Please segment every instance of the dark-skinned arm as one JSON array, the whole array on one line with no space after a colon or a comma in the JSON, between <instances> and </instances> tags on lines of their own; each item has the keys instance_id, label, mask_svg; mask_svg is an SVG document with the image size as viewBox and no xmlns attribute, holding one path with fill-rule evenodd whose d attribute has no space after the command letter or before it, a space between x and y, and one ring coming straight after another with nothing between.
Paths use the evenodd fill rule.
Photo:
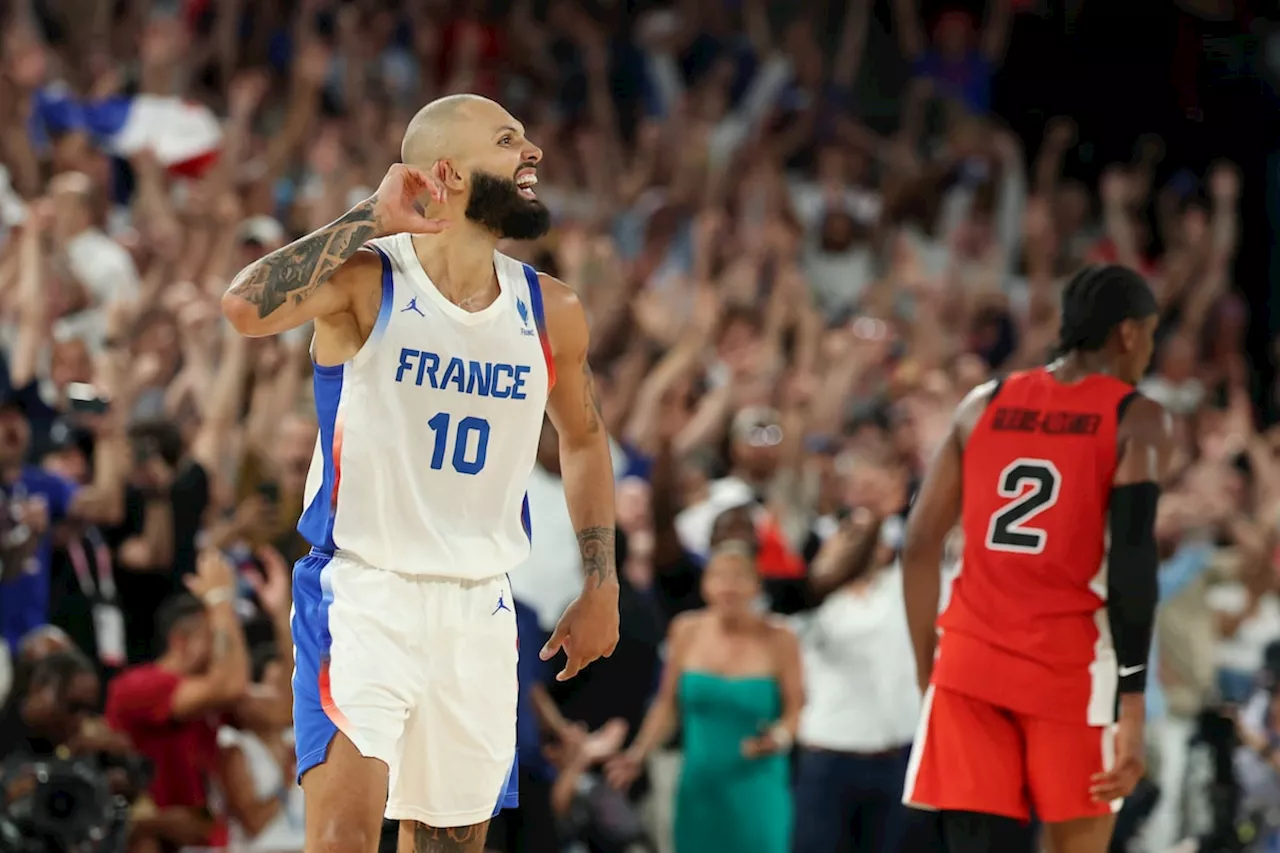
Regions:
<instances>
[{"instance_id":1,"label":"dark-skinned arm","mask_svg":"<svg viewBox=\"0 0 1280 853\"><path fill-rule=\"evenodd\" d=\"M814 559L808 580L813 605L816 606L847 583L864 575L868 569L878 543L882 520L874 517L869 511L862 509L843 522L838 530L824 542Z\"/></svg>"},{"instance_id":2,"label":"dark-skinned arm","mask_svg":"<svg viewBox=\"0 0 1280 853\"><path fill-rule=\"evenodd\" d=\"M931 677L937 638L936 627L941 589L941 566L946 538L959 519L962 496L962 458L964 443L985 408L996 385L988 383L973 390L960 405L946 437L933 458L908 517L901 559L907 618L915 655L918 681L923 692Z\"/></svg>"},{"instance_id":3,"label":"dark-skinned arm","mask_svg":"<svg viewBox=\"0 0 1280 853\"><path fill-rule=\"evenodd\" d=\"M1144 694L1158 596L1159 558L1155 533L1155 518L1162 477L1171 456L1172 428L1168 414L1154 401L1139 395L1128 405L1119 428L1119 454L1108 510L1109 541L1107 573L1107 614L1119 671L1120 716L1140 720L1145 716Z\"/></svg>"}]
</instances>

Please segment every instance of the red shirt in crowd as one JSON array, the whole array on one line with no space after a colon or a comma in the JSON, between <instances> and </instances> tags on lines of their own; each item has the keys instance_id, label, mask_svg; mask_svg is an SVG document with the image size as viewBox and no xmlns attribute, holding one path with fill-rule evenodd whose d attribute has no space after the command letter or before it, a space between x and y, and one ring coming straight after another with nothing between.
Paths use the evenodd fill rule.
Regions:
<instances>
[{"instance_id":1,"label":"red shirt in crowd","mask_svg":"<svg viewBox=\"0 0 1280 853\"><path fill-rule=\"evenodd\" d=\"M129 735L138 750L154 764L154 773L149 791L157 807L184 806L209 809L209 793L220 762L216 737L220 719L214 714L190 720L174 720L171 713L173 698L183 676L152 664L144 664L127 669L109 683L105 717L112 728Z\"/></svg>"}]
</instances>

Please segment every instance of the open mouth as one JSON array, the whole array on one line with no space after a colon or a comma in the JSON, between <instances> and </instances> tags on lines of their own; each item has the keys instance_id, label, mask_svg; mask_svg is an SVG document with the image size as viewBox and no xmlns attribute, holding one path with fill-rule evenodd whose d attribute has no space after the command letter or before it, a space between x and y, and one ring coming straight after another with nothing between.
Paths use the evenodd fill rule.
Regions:
<instances>
[{"instance_id":1,"label":"open mouth","mask_svg":"<svg viewBox=\"0 0 1280 853\"><path fill-rule=\"evenodd\" d=\"M519 193L524 197L528 199L536 199L536 195L533 188L537 183L537 176L535 170L529 169L517 173L515 180Z\"/></svg>"}]
</instances>

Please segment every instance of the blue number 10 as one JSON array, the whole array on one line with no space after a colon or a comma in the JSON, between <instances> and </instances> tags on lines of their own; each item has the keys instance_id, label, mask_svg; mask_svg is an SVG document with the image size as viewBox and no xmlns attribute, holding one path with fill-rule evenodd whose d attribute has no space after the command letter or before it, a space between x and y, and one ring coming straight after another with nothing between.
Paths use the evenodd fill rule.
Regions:
<instances>
[{"instance_id":1,"label":"blue number 10","mask_svg":"<svg viewBox=\"0 0 1280 853\"><path fill-rule=\"evenodd\" d=\"M460 420L457 425L452 456L452 466L459 474L473 475L479 473L485 465L490 431L489 422L482 418L468 416ZM447 412L439 412L427 422L434 434L434 444L430 466L434 471L443 469L451 417ZM466 459L470 437L473 432L477 434L474 459Z\"/></svg>"}]
</instances>

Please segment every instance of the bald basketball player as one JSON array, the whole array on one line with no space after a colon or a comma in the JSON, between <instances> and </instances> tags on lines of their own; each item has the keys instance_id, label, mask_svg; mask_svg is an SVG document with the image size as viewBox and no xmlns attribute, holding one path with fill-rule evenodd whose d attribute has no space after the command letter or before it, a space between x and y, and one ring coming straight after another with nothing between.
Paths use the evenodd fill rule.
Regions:
<instances>
[{"instance_id":1,"label":"bald basketball player","mask_svg":"<svg viewBox=\"0 0 1280 853\"><path fill-rule=\"evenodd\" d=\"M567 655L562 681L613 650L618 639L612 466L587 356L588 330L582 306L566 285L496 251L499 239L533 239L547 232L550 214L534 193L542 153L507 110L484 98L462 95L434 101L413 117L402 143L402 164L393 164L374 195L333 223L263 258L240 272L222 301L226 315L242 334L264 337L312 322L315 399L320 430L298 528L313 549L294 569L295 723L298 772L305 795L307 853L374 853L383 813L401 822L399 851L480 853L491 815L515 804L517 657L514 605L507 574L527 557L531 535L526 490L545 413L557 427L568 508L577 530L584 572L584 585L540 655L546 660L562 649Z\"/></svg>"}]
</instances>

